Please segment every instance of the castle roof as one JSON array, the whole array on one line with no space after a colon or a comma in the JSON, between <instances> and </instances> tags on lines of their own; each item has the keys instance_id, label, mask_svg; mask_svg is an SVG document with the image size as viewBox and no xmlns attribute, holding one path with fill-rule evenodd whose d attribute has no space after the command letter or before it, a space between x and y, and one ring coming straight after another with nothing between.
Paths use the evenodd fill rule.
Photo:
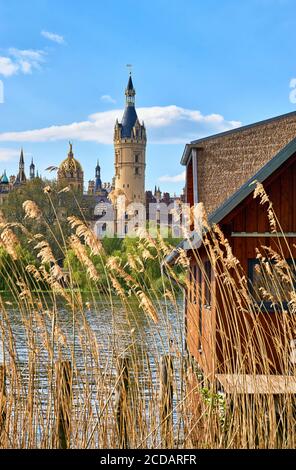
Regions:
<instances>
[{"instance_id":1,"label":"castle roof","mask_svg":"<svg viewBox=\"0 0 296 470\"><path fill-rule=\"evenodd\" d=\"M135 91L134 88L131 75L129 77L127 88L127 90L131 91Z\"/></svg>"},{"instance_id":2,"label":"castle roof","mask_svg":"<svg viewBox=\"0 0 296 470\"><path fill-rule=\"evenodd\" d=\"M79 161L74 158L74 155L72 149L72 144L70 143L69 153L68 154L67 158L63 160L59 166L59 171L63 173L69 173L74 172L72 173L79 172L83 172L82 167Z\"/></svg>"},{"instance_id":3,"label":"castle roof","mask_svg":"<svg viewBox=\"0 0 296 470\"><path fill-rule=\"evenodd\" d=\"M135 102L134 98L136 93L133 84L131 75L130 75L125 93L126 97L126 104L123 117L122 122L120 126L121 130L121 138L132 138L132 130L138 120L138 118L135 107Z\"/></svg>"},{"instance_id":4,"label":"castle roof","mask_svg":"<svg viewBox=\"0 0 296 470\"><path fill-rule=\"evenodd\" d=\"M132 130L135 125L137 120L138 120L137 114L134 106L126 106L123 117L121 127L121 137L126 138L130 138L132 134Z\"/></svg>"},{"instance_id":5,"label":"castle roof","mask_svg":"<svg viewBox=\"0 0 296 470\"><path fill-rule=\"evenodd\" d=\"M1 178L0 183L1 184L9 184L9 182L8 178L6 174L6 170L4 170L4 172Z\"/></svg>"}]
</instances>

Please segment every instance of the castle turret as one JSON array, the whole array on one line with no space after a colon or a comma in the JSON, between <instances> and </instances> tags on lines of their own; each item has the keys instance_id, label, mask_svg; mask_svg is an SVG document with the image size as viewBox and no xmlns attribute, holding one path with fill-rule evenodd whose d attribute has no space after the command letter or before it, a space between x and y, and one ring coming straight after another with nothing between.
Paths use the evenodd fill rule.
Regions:
<instances>
[{"instance_id":1,"label":"castle turret","mask_svg":"<svg viewBox=\"0 0 296 470\"><path fill-rule=\"evenodd\" d=\"M127 202L135 202L145 204L145 170L146 164L145 160L146 142L146 132L144 123L140 124L135 107L135 98L136 92L134 88L131 75L130 75L125 93L126 99L126 104L121 124L116 120L114 135L115 161L115 189L126 195Z\"/></svg>"},{"instance_id":2,"label":"castle turret","mask_svg":"<svg viewBox=\"0 0 296 470\"><path fill-rule=\"evenodd\" d=\"M30 178L31 180L35 179L35 164L33 162L33 158L32 158L30 166Z\"/></svg>"}]
</instances>

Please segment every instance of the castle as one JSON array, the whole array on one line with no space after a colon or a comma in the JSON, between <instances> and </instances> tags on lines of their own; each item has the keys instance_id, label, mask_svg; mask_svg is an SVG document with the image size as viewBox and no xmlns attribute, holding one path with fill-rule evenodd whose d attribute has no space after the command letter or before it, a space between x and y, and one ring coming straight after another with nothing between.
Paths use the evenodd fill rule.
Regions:
<instances>
[{"instance_id":1,"label":"castle","mask_svg":"<svg viewBox=\"0 0 296 470\"><path fill-rule=\"evenodd\" d=\"M139 213L138 207L142 208L142 217L147 217L146 209L150 203L162 203L169 204L179 198L171 197L169 193L161 193L160 188L155 188L154 194L150 191L145 191L146 148L147 140L145 125L138 120L135 104L136 91L130 74L125 92L126 102L121 124L117 118L114 129L114 176L111 183L103 183L101 177L101 168L98 160L95 169L95 178L89 181L86 193L84 189L84 172L81 164L74 156L72 142L69 143L69 149L67 157L62 161L57 169L57 183L60 188L68 187L82 196L86 203L95 201L94 220L97 221L105 215L111 206L114 213L115 230L118 231L119 209L119 200L124 196L125 201L124 212L129 204L133 203L132 212L124 214L125 223L124 234L129 219ZM0 201L8 194L28 181L25 172L24 152L21 148L18 173L8 178L5 169L0 181ZM32 158L29 170L29 180L40 177L35 172L35 165ZM96 229L99 235L103 235L107 225L98 223Z\"/></svg>"}]
</instances>

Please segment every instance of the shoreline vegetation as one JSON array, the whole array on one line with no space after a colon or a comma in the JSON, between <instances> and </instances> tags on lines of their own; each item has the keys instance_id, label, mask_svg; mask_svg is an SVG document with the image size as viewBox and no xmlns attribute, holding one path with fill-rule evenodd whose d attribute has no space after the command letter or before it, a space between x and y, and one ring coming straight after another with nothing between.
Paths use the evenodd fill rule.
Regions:
<instances>
[{"instance_id":1,"label":"shoreline vegetation","mask_svg":"<svg viewBox=\"0 0 296 470\"><path fill-rule=\"evenodd\" d=\"M184 311L183 291L194 287L189 281L187 253L181 249L174 266L162 266L163 260L176 244L177 240L163 240L159 232L155 238L143 233L133 240L98 240L88 225L75 194L37 183L41 186L24 189L3 204L0 225L0 274L10 297L0 294L0 448L291 448L295 447L295 397L287 391L276 398L272 393L247 395L235 388L230 395L219 387L215 378L205 376L187 353L184 338ZM271 377L273 365L266 359L266 341L273 341L285 377L295 377L295 367L290 361L296 328L295 264L289 265L281 255L281 246L286 242L283 236L276 238L276 248L258 247L257 256L265 281L260 290L262 297L282 309L282 314L266 331L257 320L258 302L250 292L246 276L219 227L209 227L204 212L200 209L200 222L207 232L204 242L228 313L227 323L216 323L222 342L220 354L226 372L233 375L257 377L258 364L262 375ZM267 208L271 231L281 232L280 224L262 187L254 193ZM229 340L236 346L236 358L229 356ZM65 197L73 202L64 210L60 198ZM197 259L202 271L204 263ZM269 259L273 261L271 271Z\"/></svg>"}]
</instances>

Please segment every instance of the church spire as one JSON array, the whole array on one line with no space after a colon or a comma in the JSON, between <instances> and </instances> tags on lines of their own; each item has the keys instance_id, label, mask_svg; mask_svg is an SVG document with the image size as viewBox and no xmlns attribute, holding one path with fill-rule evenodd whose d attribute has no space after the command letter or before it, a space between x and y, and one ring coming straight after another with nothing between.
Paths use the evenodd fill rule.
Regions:
<instances>
[{"instance_id":1,"label":"church spire","mask_svg":"<svg viewBox=\"0 0 296 470\"><path fill-rule=\"evenodd\" d=\"M25 183L26 181L25 169L24 158L23 148L21 148L21 150L19 162L19 171L14 184L17 185L19 185Z\"/></svg>"},{"instance_id":2,"label":"church spire","mask_svg":"<svg viewBox=\"0 0 296 470\"><path fill-rule=\"evenodd\" d=\"M23 148L21 148L20 158L19 163L19 168L21 168L21 165L24 169L24 161Z\"/></svg>"}]
</instances>

